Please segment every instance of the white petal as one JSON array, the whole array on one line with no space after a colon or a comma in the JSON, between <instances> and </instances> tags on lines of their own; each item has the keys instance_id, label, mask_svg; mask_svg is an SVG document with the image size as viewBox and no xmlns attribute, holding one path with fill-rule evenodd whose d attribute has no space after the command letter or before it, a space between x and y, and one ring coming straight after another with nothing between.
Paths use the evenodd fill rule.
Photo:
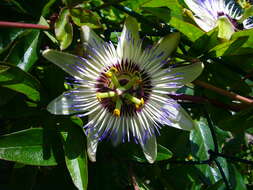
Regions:
<instances>
[{"instance_id":1,"label":"white petal","mask_svg":"<svg viewBox=\"0 0 253 190\"><path fill-rule=\"evenodd\" d=\"M100 37L96 35L96 34L92 29L87 26L82 26L81 29L81 35L83 43L86 43L91 46L98 49L103 46L104 42Z\"/></svg>"},{"instance_id":2,"label":"white petal","mask_svg":"<svg viewBox=\"0 0 253 190\"><path fill-rule=\"evenodd\" d=\"M194 20L199 27L206 32L208 32L214 28L215 28L217 23L216 24L216 20L212 20L207 18L205 19L201 19L194 17L193 18Z\"/></svg>"},{"instance_id":3,"label":"white petal","mask_svg":"<svg viewBox=\"0 0 253 190\"><path fill-rule=\"evenodd\" d=\"M91 136L93 135L88 135L87 138L87 150L88 156L90 160L90 161L95 162L96 162L96 155L98 143L98 138L94 137ZM90 136L92 137L89 137Z\"/></svg>"},{"instance_id":4,"label":"white petal","mask_svg":"<svg viewBox=\"0 0 253 190\"><path fill-rule=\"evenodd\" d=\"M92 95L93 91L87 91L87 92L82 89L81 89L75 88L77 89L70 90L64 93L58 97L51 101L47 107L47 110L51 113L57 115L67 115L87 111L87 109L92 110L96 109L95 108L99 103L97 100L95 95Z\"/></svg>"},{"instance_id":5,"label":"white petal","mask_svg":"<svg viewBox=\"0 0 253 190\"><path fill-rule=\"evenodd\" d=\"M172 74L178 75L178 79L177 79L173 81L179 84L177 85L184 85L188 83L193 81L194 80L200 75L204 67L204 64L200 62L196 63L180 67L175 68L171 68L169 74L174 75Z\"/></svg>"},{"instance_id":6,"label":"white petal","mask_svg":"<svg viewBox=\"0 0 253 190\"><path fill-rule=\"evenodd\" d=\"M77 111L72 110L72 107L74 103L72 98L69 97L71 96L65 96L64 94L56 98L52 101L51 101L47 107L47 110L51 113L57 115L67 115L79 112Z\"/></svg>"},{"instance_id":7,"label":"white petal","mask_svg":"<svg viewBox=\"0 0 253 190\"><path fill-rule=\"evenodd\" d=\"M253 23L252 19L248 18L244 20L243 23L245 29L249 29L253 28Z\"/></svg>"},{"instance_id":8,"label":"white petal","mask_svg":"<svg viewBox=\"0 0 253 190\"><path fill-rule=\"evenodd\" d=\"M163 124L166 124L176 128L189 131L189 130L193 130L195 126L193 121L191 117L189 115L175 100L169 99L167 103L167 104L164 105L162 109L163 113L163 115L160 122Z\"/></svg>"},{"instance_id":9,"label":"white petal","mask_svg":"<svg viewBox=\"0 0 253 190\"><path fill-rule=\"evenodd\" d=\"M61 51L52 50L48 49L43 52L43 56L48 60L52 62L61 68L66 72L71 75L75 77L84 78L83 71L84 73L85 68L85 64L82 59L77 56L72 55L67 53L59 52Z\"/></svg>"},{"instance_id":10,"label":"white petal","mask_svg":"<svg viewBox=\"0 0 253 190\"><path fill-rule=\"evenodd\" d=\"M145 144L141 143L140 143L143 150L143 152L145 156L149 163L151 163L151 164L155 162L157 155L157 144L155 135L153 135L149 138L148 138Z\"/></svg>"},{"instance_id":11,"label":"white petal","mask_svg":"<svg viewBox=\"0 0 253 190\"><path fill-rule=\"evenodd\" d=\"M136 52L135 52L139 43L140 43L140 40L138 32L138 25L137 20L131 17L127 17L125 21L125 22L122 33L121 34L117 48L117 50L116 50L119 57L123 59L125 58L129 58L133 57Z\"/></svg>"},{"instance_id":12,"label":"white petal","mask_svg":"<svg viewBox=\"0 0 253 190\"><path fill-rule=\"evenodd\" d=\"M163 52L162 56L161 57L160 56L161 60L166 58L174 51L175 51L178 45L180 38L180 33L175 32L167 35L165 37L161 38L157 44L154 48L156 48L156 51L158 55Z\"/></svg>"}]
</instances>

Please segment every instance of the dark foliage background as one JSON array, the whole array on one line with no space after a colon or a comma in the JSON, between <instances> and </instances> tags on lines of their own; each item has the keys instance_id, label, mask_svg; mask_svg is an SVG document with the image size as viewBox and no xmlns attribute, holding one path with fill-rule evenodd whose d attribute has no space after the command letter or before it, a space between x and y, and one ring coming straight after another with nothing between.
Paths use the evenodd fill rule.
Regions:
<instances>
[{"instance_id":1,"label":"dark foliage background","mask_svg":"<svg viewBox=\"0 0 253 190\"><path fill-rule=\"evenodd\" d=\"M235 32L230 41L222 41L217 38L217 28L206 34L194 24L183 12L185 5L182 0L132 0L120 1L94 0L90 1L70 0L59 1L55 0L40 1L24 0L2 0L0 4L0 21L40 24L35 26L40 29L17 27L0 27L0 168L0 189L7 190L22 189L26 190L31 189L37 190L48 189L95 189L176 190L213 190L234 189L238 190L253 189L252 157L253 149L253 85L253 29ZM87 160L86 151L86 138L82 128L88 118L79 118L72 116L56 116L49 114L46 110L47 104L53 99L70 87L65 82L67 74L57 67L43 58L41 52L47 48L60 49L78 55L84 55L80 39L80 26L89 25L104 39L116 43L127 14L134 17L140 22L140 34L146 44L151 44L157 41L162 36L178 30L182 35L179 47L171 59L170 64L182 64L186 62L202 61L205 65L204 71L200 77L191 84L179 90L179 95L170 97L178 100L198 124L198 128L191 133L164 126L158 139L158 158L154 165L148 164L143 156L139 146L133 143L126 143L114 148L109 141L102 142L98 148L97 163L91 163Z\"/></svg>"}]
</instances>

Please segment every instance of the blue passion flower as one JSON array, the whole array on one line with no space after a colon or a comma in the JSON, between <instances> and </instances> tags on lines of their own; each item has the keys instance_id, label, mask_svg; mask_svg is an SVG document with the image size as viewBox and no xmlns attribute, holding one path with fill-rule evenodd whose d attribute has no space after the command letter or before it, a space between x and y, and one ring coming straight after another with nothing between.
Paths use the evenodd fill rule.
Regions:
<instances>
[{"instance_id":1,"label":"blue passion flower","mask_svg":"<svg viewBox=\"0 0 253 190\"><path fill-rule=\"evenodd\" d=\"M250 18L244 18L243 11L239 5L233 0L185 0L185 2L189 8L193 13L193 18L197 25L202 29L207 32L213 29L218 26L219 28L219 37L226 39L230 39L231 36L235 31L253 28L253 24Z\"/></svg>"},{"instance_id":2,"label":"blue passion flower","mask_svg":"<svg viewBox=\"0 0 253 190\"><path fill-rule=\"evenodd\" d=\"M191 118L183 108L174 100L168 96L169 93L174 92L185 84L192 81L201 73L203 66L201 63L197 63L175 68L168 67L167 60L170 54L176 49L179 39L179 33L170 34L162 38L155 46L142 49L142 41L139 37L138 32L138 24L135 19L128 17L125 22L123 30L116 49L111 42L106 43L87 26L82 27L82 36L87 55L83 57L73 55L54 50L47 50L43 52L44 57L55 64L60 67L74 78L73 83L74 88L64 93L52 101L48 106L48 111L57 115L66 115L73 114L81 117L88 116L88 121L84 127L87 137L87 149L88 155L91 161L95 161L97 148L99 142L106 138L110 138L115 145L122 142L133 140L141 146L147 160L152 163L156 160L157 150L156 135L162 125L167 125L185 130L190 130L195 127Z\"/></svg>"}]
</instances>

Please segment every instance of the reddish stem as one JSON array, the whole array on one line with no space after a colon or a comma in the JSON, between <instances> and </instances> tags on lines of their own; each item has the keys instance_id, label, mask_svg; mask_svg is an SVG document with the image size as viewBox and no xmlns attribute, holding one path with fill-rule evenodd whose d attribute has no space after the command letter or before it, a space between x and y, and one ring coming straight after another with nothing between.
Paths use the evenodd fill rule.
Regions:
<instances>
[{"instance_id":1,"label":"reddish stem","mask_svg":"<svg viewBox=\"0 0 253 190\"><path fill-rule=\"evenodd\" d=\"M253 105L253 100L237 94L236 93L227 91L223 89L217 87L205 82L197 80L196 79L193 83L197 85L211 90L216 92L220 94L231 98L231 99L238 100L246 104L248 104Z\"/></svg>"},{"instance_id":2,"label":"reddish stem","mask_svg":"<svg viewBox=\"0 0 253 190\"><path fill-rule=\"evenodd\" d=\"M245 108L244 106L239 104L237 105L228 105L213 99L209 99L204 97L188 95L184 94L169 94L170 97L175 100L179 100L188 101L199 104L207 103L208 102L214 105L215 106L225 109L228 109L236 112L240 111Z\"/></svg>"},{"instance_id":3,"label":"reddish stem","mask_svg":"<svg viewBox=\"0 0 253 190\"><path fill-rule=\"evenodd\" d=\"M24 23L18 22L14 22L0 21L0 27L15 28L26 28L39 29L46 30L50 29L50 27L45 25L34 24Z\"/></svg>"}]
</instances>

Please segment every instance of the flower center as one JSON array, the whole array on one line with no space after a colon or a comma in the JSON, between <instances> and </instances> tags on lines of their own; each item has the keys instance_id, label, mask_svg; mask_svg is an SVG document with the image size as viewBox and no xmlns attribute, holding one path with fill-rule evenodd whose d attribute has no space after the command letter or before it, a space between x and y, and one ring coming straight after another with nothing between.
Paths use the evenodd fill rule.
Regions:
<instances>
[{"instance_id":1,"label":"flower center","mask_svg":"<svg viewBox=\"0 0 253 190\"><path fill-rule=\"evenodd\" d=\"M133 116L136 112L141 110L148 99L152 88L150 78L145 71L141 71L137 65L128 61L122 61L122 62L114 65L108 68L103 72L101 74L97 82L96 86L97 90L96 97L105 108L116 117L123 116Z\"/></svg>"},{"instance_id":2,"label":"flower center","mask_svg":"<svg viewBox=\"0 0 253 190\"><path fill-rule=\"evenodd\" d=\"M238 22L237 20L231 17L223 12L218 12L218 17L226 16L231 23L234 27L235 30L243 30L244 28L243 24Z\"/></svg>"}]
</instances>

